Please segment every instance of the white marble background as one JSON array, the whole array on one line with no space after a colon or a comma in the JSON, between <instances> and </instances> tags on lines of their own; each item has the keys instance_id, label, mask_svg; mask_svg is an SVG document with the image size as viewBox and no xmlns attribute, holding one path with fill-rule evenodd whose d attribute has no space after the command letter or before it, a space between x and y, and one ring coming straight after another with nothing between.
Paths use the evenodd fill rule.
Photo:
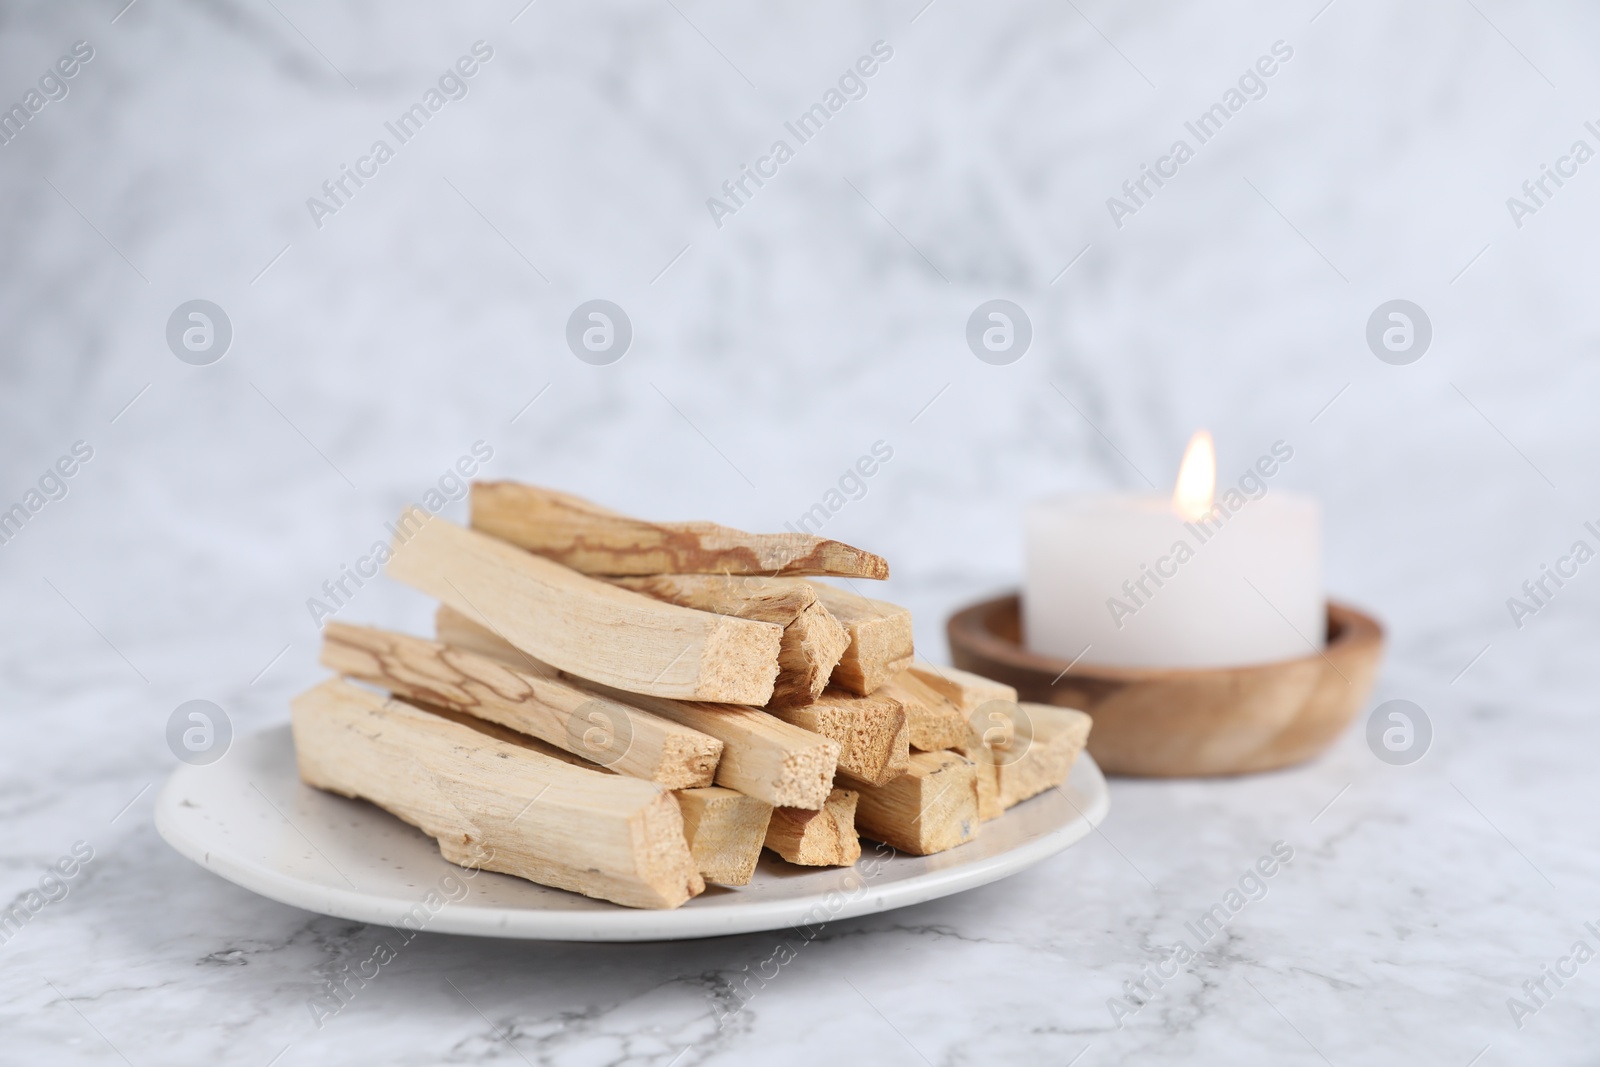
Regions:
<instances>
[{"instance_id":1,"label":"white marble background","mask_svg":"<svg viewBox=\"0 0 1600 1067\"><path fill-rule=\"evenodd\" d=\"M0 101L9 104L78 39L96 56L0 155L0 506L9 506L79 438L95 457L1 554L4 737L0 758L0 899L23 892L78 839L97 853L69 893L0 949L0 1062L276 1064L1191 1063L1592 1064L1600 964L1590 964L1519 1030L1505 1004L1599 919L1593 712L1600 579L1585 571L1519 631L1504 602L1600 515L1593 407L1600 378L1600 312L1594 293L1600 163L1589 164L1518 230L1504 201L1600 118L1593 7L1463 0L1203 4L829 2L764 13L710 0L321 5L298 0L116 0L0 9ZM336 1021L317 1031L305 1004L325 970L369 952L371 931L260 900L177 857L150 826L152 784L174 767L162 728L179 701L217 700L241 731L284 720L288 696L319 676L305 600L478 438L496 450L487 472L561 486L640 514L776 528L808 507L876 440L895 457L827 531L885 553L935 660L949 609L1018 580L1021 504L1044 491L1167 484L1192 429L1216 432L1226 473L1282 437L1297 449L1280 482L1326 501L1329 589L1382 614L1393 640L1377 696L1418 701L1436 726L1432 751L1411 768L1379 763L1355 728L1313 766L1231 782L1117 783L1105 833L1002 885L835 927L723 1031L712 1014L732 975L770 952L770 935L648 946L554 946L425 935ZM1296 858L1200 962L1118 1030L1105 1004L1278 839ZM479 38L495 58L344 210L316 230L304 202ZM1280 38L1295 58L1120 232L1104 201ZM719 230L703 203L880 38L895 55L821 135ZM993 296L1021 302L1036 327L1032 350L1012 367L982 365L964 346L965 317ZM220 303L236 330L228 356L209 368L180 364L163 341L168 314L196 296ZM589 367L563 345L565 317L592 296L622 304L637 334L620 364ZM1436 337L1420 363L1389 367L1363 343L1367 315L1395 296L1425 307ZM340 616L424 625L422 599L374 584Z\"/></svg>"}]
</instances>

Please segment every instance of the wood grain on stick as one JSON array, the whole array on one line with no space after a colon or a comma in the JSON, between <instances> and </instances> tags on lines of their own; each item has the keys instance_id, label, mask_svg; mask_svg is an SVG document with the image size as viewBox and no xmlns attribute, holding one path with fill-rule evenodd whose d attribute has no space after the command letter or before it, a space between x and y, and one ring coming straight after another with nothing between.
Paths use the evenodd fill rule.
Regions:
<instances>
[{"instance_id":1,"label":"wood grain on stick","mask_svg":"<svg viewBox=\"0 0 1600 1067\"><path fill-rule=\"evenodd\" d=\"M840 749L838 743L780 720L759 709L741 705L683 701L623 692L567 675L574 684L594 694L626 703L721 740L723 748L714 779L716 783L774 805L819 809L831 787ZM446 606L436 616L437 633L445 643L475 649L514 662L519 652L471 620Z\"/></svg>"},{"instance_id":2,"label":"wood grain on stick","mask_svg":"<svg viewBox=\"0 0 1600 1067\"><path fill-rule=\"evenodd\" d=\"M291 705L294 739L301 778L309 785L376 804L436 839L445 858L461 865L508 873L543 884L634 907L672 909L705 887L685 840L678 800L660 784L574 766L406 703L339 680L330 680L295 698Z\"/></svg>"},{"instance_id":3,"label":"wood grain on stick","mask_svg":"<svg viewBox=\"0 0 1600 1067\"><path fill-rule=\"evenodd\" d=\"M779 655L780 671L769 706L785 706L805 703L821 696L849 645L848 631L818 601L807 606L785 629Z\"/></svg>"},{"instance_id":4,"label":"wood grain on stick","mask_svg":"<svg viewBox=\"0 0 1600 1067\"><path fill-rule=\"evenodd\" d=\"M782 629L775 625L678 607L593 579L495 538L433 516L397 536L387 573L453 607L534 657L572 674L626 691L667 697L759 704L770 699L777 672Z\"/></svg>"},{"instance_id":5,"label":"wood grain on stick","mask_svg":"<svg viewBox=\"0 0 1600 1067\"><path fill-rule=\"evenodd\" d=\"M833 673L831 683L858 695L868 695L912 664L914 654L912 618L908 609L821 583L811 583L822 605L848 630L849 644Z\"/></svg>"},{"instance_id":6,"label":"wood grain on stick","mask_svg":"<svg viewBox=\"0 0 1600 1067\"><path fill-rule=\"evenodd\" d=\"M905 772L909 757L909 739L907 714L898 701L880 692L869 696L859 697L837 689L829 689L816 702L800 707L768 708L769 713L785 722L836 741L840 744L838 769L871 784L881 784Z\"/></svg>"},{"instance_id":7,"label":"wood grain on stick","mask_svg":"<svg viewBox=\"0 0 1600 1067\"><path fill-rule=\"evenodd\" d=\"M711 612L787 626L806 608L818 601L815 592L804 580L759 577L750 575L691 574L658 574L645 576L611 578L614 584L667 602Z\"/></svg>"},{"instance_id":8,"label":"wood grain on stick","mask_svg":"<svg viewBox=\"0 0 1600 1067\"><path fill-rule=\"evenodd\" d=\"M799 533L753 534L707 522L654 523L630 518L571 495L517 482L474 482L471 491L471 524L476 528L587 574L618 576L661 574L833 575L877 579L889 576L885 559L840 542Z\"/></svg>"},{"instance_id":9,"label":"wood grain on stick","mask_svg":"<svg viewBox=\"0 0 1600 1067\"><path fill-rule=\"evenodd\" d=\"M964 714L969 714L985 703L992 701L1018 702L1018 692L1013 686L953 667L938 667L925 663L913 663L908 669L911 674L937 693L956 704Z\"/></svg>"},{"instance_id":10,"label":"wood grain on stick","mask_svg":"<svg viewBox=\"0 0 1600 1067\"><path fill-rule=\"evenodd\" d=\"M910 747L922 751L934 751L956 747L967 740L971 731L967 717L956 703L930 687L911 671L903 671L875 692L873 696L887 696L899 701L906 712Z\"/></svg>"},{"instance_id":11,"label":"wood grain on stick","mask_svg":"<svg viewBox=\"0 0 1600 1067\"><path fill-rule=\"evenodd\" d=\"M766 837L770 819L775 809L764 802L724 787L710 786L683 790L677 792L690 851L701 875L707 883L742 887L750 882Z\"/></svg>"},{"instance_id":12,"label":"wood grain on stick","mask_svg":"<svg viewBox=\"0 0 1600 1067\"><path fill-rule=\"evenodd\" d=\"M775 808L766 833L765 845L791 864L810 866L847 866L855 863L861 856L860 840L855 825L855 816L860 795L855 790L834 788L820 810L789 808Z\"/></svg>"},{"instance_id":13,"label":"wood grain on stick","mask_svg":"<svg viewBox=\"0 0 1600 1067\"><path fill-rule=\"evenodd\" d=\"M723 748L714 781L773 805L816 809L822 805L832 784L840 749L837 742L779 720L759 709L741 705L669 700L665 698L623 694L609 688L579 681L598 694L629 700L646 710L722 740Z\"/></svg>"},{"instance_id":14,"label":"wood grain on stick","mask_svg":"<svg viewBox=\"0 0 1600 1067\"><path fill-rule=\"evenodd\" d=\"M676 574L612 579L619 586L680 606L784 626L779 653L779 671L768 707L804 704L820 696L849 643L848 631L819 603L815 590L803 579L724 575L691 575Z\"/></svg>"},{"instance_id":15,"label":"wood grain on stick","mask_svg":"<svg viewBox=\"0 0 1600 1067\"><path fill-rule=\"evenodd\" d=\"M388 689L396 695L474 715L532 736L622 774L652 780L675 789L710 785L723 746L717 739L617 701L597 697L547 672L542 675L525 662L520 667L490 655L389 631L330 622L325 627L321 663L328 668Z\"/></svg>"},{"instance_id":16,"label":"wood grain on stick","mask_svg":"<svg viewBox=\"0 0 1600 1067\"><path fill-rule=\"evenodd\" d=\"M725 787L706 786L674 790L683 819L685 837L697 868L706 883L730 886L746 885L750 882L765 840L766 828L774 808L768 804ZM615 773L564 750L480 720L475 725L498 737L526 745L564 762ZM459 713L442 708L428 707L430 711L450 717L467 718Z\"/></svg>"},{"instance_id":17,"label":"wood grain on stick","mask_svg":"<svg viewBox=\"0 0 1600 1067\"><path fill-rule=\"evenodd\" d=\"M969 841L977 832L979 821L976 769L973 763L955 752L913 752L906 774L877 787L845 778L847 784L861 793L856 816L857 830L863 835L912 854L924 855L943 851Z\"/></svg>"},{"instance_id":18,"label":"wood grain on stick","mask_svg":"<svg viewBox=\"0 0 1600 1067\"><path fill-rule=\"evenodd\" d=\"M559 671L524 652L491 630L446 604L441 604L435 611L435 636L439 643L502 660L521 669L537 674L543 672L558 676Z\"/></svg>"}]
</instances>

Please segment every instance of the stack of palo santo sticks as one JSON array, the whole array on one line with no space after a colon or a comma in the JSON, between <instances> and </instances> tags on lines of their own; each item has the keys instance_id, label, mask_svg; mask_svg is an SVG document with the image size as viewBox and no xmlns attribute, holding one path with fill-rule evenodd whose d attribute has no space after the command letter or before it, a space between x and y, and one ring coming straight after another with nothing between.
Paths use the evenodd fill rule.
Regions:
<instances>
[{"instance_id":1,"label":"stack of palo santo sticks","mask_svg":"<svg viewBox=\"0 0 1600 1067\"><path fill-rule=\"evenodd\" d=\"M370 801L436 838L444 858L629 906L672 909L712 885L749 884L763 847L792 864L842 867L858 860L862 835L911 854L934 854L973 839L982 822L1065 780L1087 737L1090 719L1079 711L1017 703L1015 690L974 675L915 662L909 611L808 577L887 578L884 559L839 542L797 533L754 535L709 523L653 523L628 518L569 495L510 482L473 485L470 530L413 507L397 523L387 574L440 600L433 639L329 621L320 661L339 675L293 700L293 730L301 778L314 787Z\"/></svg>"}]
</instances>

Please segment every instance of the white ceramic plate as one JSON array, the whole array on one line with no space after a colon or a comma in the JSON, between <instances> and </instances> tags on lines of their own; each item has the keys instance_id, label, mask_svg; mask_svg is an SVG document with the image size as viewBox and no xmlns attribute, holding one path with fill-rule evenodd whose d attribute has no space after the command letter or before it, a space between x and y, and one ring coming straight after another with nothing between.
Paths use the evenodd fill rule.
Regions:
<instances>
[{"instance_id":1,"label":"white ceramic plate","mask_svg":"<svg viewBox=\"0 0 1600 1067\"><path fill-rule=\"evenodd\" d=\"M492 872L468 872L443 860L433 839L372 805L305 787L298 779L288 725L238 740L222 760L208 766L182 766L168 779L157 800L155 819L160 834L179 852L229 881L282 903L329 915L398 927L404 921L432 932L565 941L633 941L693 938L791 927L907 906L987 884L1042 861L1086 836L1110 810L1106 782L1088 753L1081 755L1066 786L1031 799L984 826L975 841L932 857L905 856L865 841L858 868L801 868L764 854L750 886L713 888L671 911L630 909Z\"/></svg>"}]
</instances>

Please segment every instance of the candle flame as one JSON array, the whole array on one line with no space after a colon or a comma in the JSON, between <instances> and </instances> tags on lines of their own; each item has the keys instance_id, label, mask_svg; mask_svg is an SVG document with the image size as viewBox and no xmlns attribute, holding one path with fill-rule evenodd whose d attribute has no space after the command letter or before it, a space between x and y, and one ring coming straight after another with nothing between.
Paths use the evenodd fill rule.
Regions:
<instances>
[{"instance_id":1,"label":"candle flame","mask_svg":"<svg viewBox=\"0 0 1600 1067\"><path fill-rule=\"evenodd\" d=\"M1195 433L1188 444L1180 468L1173 497L1173 508L1184 520L1192 522L1202 519L1212 511L1214 504L1217 465L1213 440L1209 432L1202 429Z\"/></svg>"}]
</instances>

